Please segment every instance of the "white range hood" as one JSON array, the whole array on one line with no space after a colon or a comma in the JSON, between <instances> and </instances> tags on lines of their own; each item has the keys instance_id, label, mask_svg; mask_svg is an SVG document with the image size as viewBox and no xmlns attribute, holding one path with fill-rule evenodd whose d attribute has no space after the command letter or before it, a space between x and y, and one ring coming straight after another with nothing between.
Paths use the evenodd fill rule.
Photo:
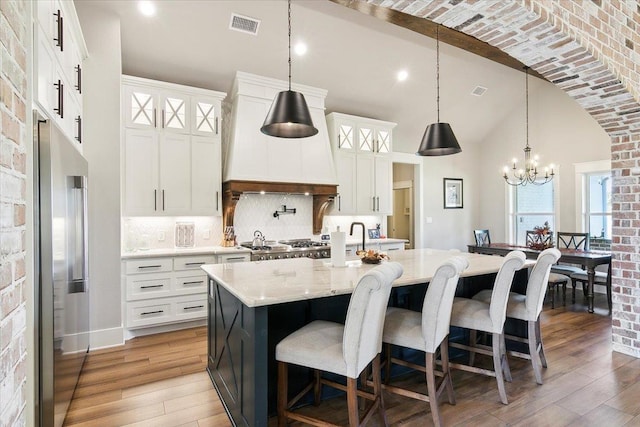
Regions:
<instances>
[{"instance_id":1,"label":"white range hood","mask_svg":"<svg viewBox=\"0 0 640 427\"><path fill-rule=\"evenodd\" d=\"M288 89L287 82L237 71L232 90L229 95L232 106L231 113L223 145L224 164L223 171L223 181L249 181L283 183L316 184L337 184L326 122L324 101L327 94L326 90L296 84L292 85L292 90L302 92L309 107L314 125L319 131L316 135L306 138L292 139L271 137L261 133L260 129L275 97L280 91Z\"/></svg>"}]
</instances>

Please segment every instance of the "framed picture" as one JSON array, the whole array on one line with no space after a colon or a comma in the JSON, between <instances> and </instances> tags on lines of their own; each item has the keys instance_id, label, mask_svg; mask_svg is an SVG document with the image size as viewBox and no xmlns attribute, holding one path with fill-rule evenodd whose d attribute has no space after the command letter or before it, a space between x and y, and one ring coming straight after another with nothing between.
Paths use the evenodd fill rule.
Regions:
<instances>
[{"instance_id":1,"label":"framed picture","mask_svg":"<svg viewBox=\"0 0 640 427\"><path fill-rule=\"evenodd\" d=\"M463 208L463 180L456 178L443 178L443 187L444 209L450 209Z\"/></svg>"},{"instance_id":2,"label":"framed picture","mask_svg":"<svg viewBox=\"0 0 640 427\"><path fill-rule=\"evenodd\" d=\"M380 237L379 230L377 229L368 229L368 235L370 239L379 239Z\"/></svg>"}]
</instances>

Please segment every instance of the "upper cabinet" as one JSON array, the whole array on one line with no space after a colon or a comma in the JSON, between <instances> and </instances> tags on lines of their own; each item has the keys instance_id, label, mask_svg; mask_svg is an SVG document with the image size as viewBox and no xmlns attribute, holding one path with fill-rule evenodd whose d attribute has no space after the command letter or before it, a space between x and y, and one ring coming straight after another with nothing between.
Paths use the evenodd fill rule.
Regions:
<instances>
[{"instance_id":1,"label":"upper cabinet","mask_svg":"<svg viewBox=\"0 0 640 427\"><path fill-rule=\"evenodd\" d=\"M192 215L221 215L221 141L219 128L221 102L227 94L217 92L123 75L123 121L125 128L123 134L123 216Z\"/></svg>"},{"instance_id":2,"label":"upper cabinet","mask_svg":"<svg viewBox=\"0 0 640 427\"><path fill-rule=\"evenodd\" d=\"M380 214L389 216L392 212L392 164L389 155L392 151L392 133L395 123L337 113L331 113L326 116L334 157L334 162L337 166L338 192L337 201L332 208L331 214L357 215Z\"/></svg>"},{"instance_id":3,"label":"upper cabinet","mask_svg":"<svg viewBox=\"0 0 640 427\"><path fill-rule=\"evenodd\" d=\"M43 113L58 124L66 135L76 143L76 147L82 152L82 61L88 55L73 2L68 0L40 0L33 3L36 9L34 16L37 18L34 34L34 62L35 66L34 79L35 86L34 99Z\"/></svg>"}]
</instances>

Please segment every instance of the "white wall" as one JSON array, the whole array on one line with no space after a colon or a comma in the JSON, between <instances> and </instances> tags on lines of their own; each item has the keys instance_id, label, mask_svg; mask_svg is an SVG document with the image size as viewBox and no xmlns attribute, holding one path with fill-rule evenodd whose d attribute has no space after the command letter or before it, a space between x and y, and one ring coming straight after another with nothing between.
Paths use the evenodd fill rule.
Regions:
<instances>
[{"instance_id":1,"label":"white wall","mask_svg":"<svg viewBox=\"0 0 640 427\"><path fill-rule=\"evenodd\" d=\"M123 341L122 334L120 270L120 88L121 62L120 22L117 16L97 8L89 8L82 2L75 2L89 54L83 65L84 154L89 164L89 222L90 226L89 245L90 254L89 263L91 283L90 291L91 303L91 325L92 331L91 344L93 348L118 344Z\"/></svg>"},{"instance_id":2,"label":"white wall","mask_svg":"<svg viewBox=\"0 0 640 427\"><path fill-rule=\"evenodd\" d=\"M559 166L555 180L559 193L557 198L559 205L556 230L569 231L578 231L576 223L576 203L575 192L582 190L575 187L575 163L606 159L610 158L610 139L602 129L589 114L563 92L549 83L536 78L530 78L529 141L534 153L540 153L542 165L552 163ZM491 230L492 241L503 241L507 240L505 219L506 211L506 194L504 181L500 176L501 170L515 156L522 162L524 155L523 150L525 143L525 118L524 83L519 107L513 110L482 142L478 157L478 181L482 183L480 190L479 210L472 224L472 228L487 228Z\"/></svg>"}]
</instances>

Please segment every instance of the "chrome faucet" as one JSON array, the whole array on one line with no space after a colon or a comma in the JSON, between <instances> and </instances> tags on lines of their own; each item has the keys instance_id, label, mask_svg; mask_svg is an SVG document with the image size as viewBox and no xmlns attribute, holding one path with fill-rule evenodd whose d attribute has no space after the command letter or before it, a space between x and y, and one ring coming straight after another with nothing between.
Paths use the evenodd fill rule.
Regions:
<instances>
[{"instance_id":1,"label":"chrome faucet","mask_svg":"<svg viewBox=\"0 0 640 427\"><path fill-rule=\"evenodd\" d=\"M353 234L354 225L358 225L362 226L362 249L364 252L365 248L365 227L364 223L360 222L352 222L350 226L350 235L354 235Z\"/></svg>"}]
</instances>

